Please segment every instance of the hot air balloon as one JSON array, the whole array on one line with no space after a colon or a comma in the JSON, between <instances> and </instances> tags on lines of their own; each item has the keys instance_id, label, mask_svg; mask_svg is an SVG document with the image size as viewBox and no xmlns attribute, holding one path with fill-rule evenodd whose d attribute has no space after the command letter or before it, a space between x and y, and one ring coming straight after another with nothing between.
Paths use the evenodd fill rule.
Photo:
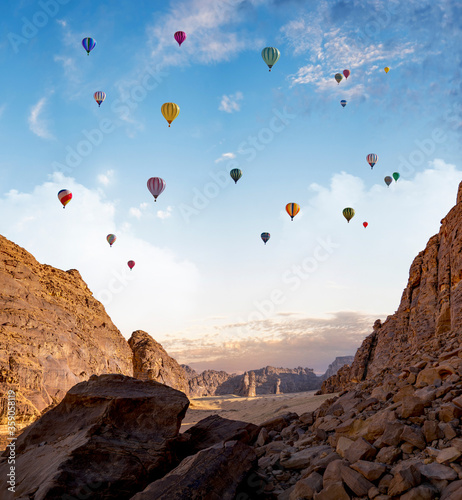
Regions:
<instances>
[{"instance_id":1,"label":"hot air balloon","mask_svg":"<svg viewBox=\"0 0 462 500\"><path fill-rule=\"evenodd\" d=\"M387 185L389 188L389 186L392 182L393 181L392 177L388 176L387 175L384 179L384 181Z\"/></svg>"},{"instance_id":2,"label":"hot air balloon","mask_svg":"<svg viewBox=\"0 0 462 500\"><path fill-rule=\"evenodd\" d=\"M286 206L286 210L290 217L293 222L293 218L298 214L300 210L300 206L296 203L288 203Z\"/></svg>"},{"instance_id":3,"label":"hot air balloon","mask_svg":"<svg viewBox=\"0 0 462 500\"><path fill-rule=\"evenodd\" d=\"M336 73L338 74L335 74L335 80L336 80L338 84L342 81L343 77L344 76L340 73Z\"/></svg>"},{"instance_id":4,"label":"hot air balloon","mask_svg":"<svg viewBox=\"0 0 462 500\"><path fill-rule=\"evenodd\" d=\"M348 224L355 214L355 212L353 208L348 207L343 210L343 215L347 220Z\"/></svg>"},{"instance_id":5,"label":"hot air balloon","mask_svg":"<svg viewBox=\"0 0 462 500\"><path fill-rule=\"evenodd\" d=\"M345 107L347 103L347 101L345 100L341 100L340 103L342 106L343 107Z\"/></svg>"},{"instance_id":6,"label":"hot air balloon","mask_svg":"<svg viewBox=\"0 0 462 500\"><path fill-rule=\"evenodd\" d=\"M175 39L179 45L180 46L185 41L186 37L186 33L182 31L177 31L176 33L175 31L174 37Z\"/></svg>"},{"instance_id":7,"label":"hot air balloon","mask_svg":"<svg viewBox=\"0 0 462 500\"><path fill-rule=\"evenodd\" d=\"M157 197L163 192L166 186L166 184L164 180L158 177L151 177L147 182L147 186L154 198L154 201L157 201Z\"/></svg>"},{"instance_id":8,"label":"hot air balloon","mask_svg":"<svg viewBox=\"0 0 462 500\"><path fill-rule=\"evenodd\" d=\"M270 233L266 232L264 232L261 234L261 238L265 244L265 246L267 242L270 238Z\"/></svg>"},{"instance_id":9,"label":"hot air balloon","mask_svg":"<svg viewBox=\"0 0 462 500\"><path fill-rule=\"evenodd\" d=\"M101 91L98 91L94 93L94 98L100 108L101 103L105 100L106 96L106 94L105 93Z\"/></svg>"},{"instance_id":10,"label":"hot air balloon","mask_svg":"<svg viewBox=\"0 0 462 500\"><path fill-rule=\"evenodd\" d=\"M234 180L236 184L237 182L242 176L242 171L239 169L235 168L230 171L230 175L233 180Z\"/></svg>"},{"instance_id":11,"label":"hot air balloon","mask_svg":"<svg viewBox=\"0 0 462 500\"><path fill-rule=\"evenodd\" d=\"M129 260L127 264L130 269L131 271L135 265L135 262L133 260Z\"/></svg>"},{"instance_id":12,"label":"hot air balloon","mask_svg":"<svg viewBox=\"0 0 462 500\"><path fill-rule=\"evenodd\" d=\"M268 66L270 71L271 73L271 69L278 60L280 56L280 53L278 49L273 47L267 47L262 50L261 55L264 61Z\"/></svg>"},{"instance_id":13,"label":"hot air balloon","mask_svg":"<svg viewBox=\"0 0 462 500\"><path fill-rule=\"evenodd\" d=\"M371 167L371 170L376 163L377 163L378 159L378 155L374 154L368 154L366 158L367 161Z\"/></svg>"},{"instance_id":14,"label":"hot air balloon","mask_svg":"<svg viewBox=\"0 0 462 500\"><path fill-rule=\"evenodd\" d=\"M169 125L169 128L173 120L175 120L178 115L179 115L180 109L178 105L174 103L164 103L161 108L161 110L162 114L167 121Z\"/></svg>"},{"instance_id":15,"label":"hot air balloon","mask_svg":"<svg viewBox=\"0 0 462 500\"><path fill-rule=\"evenodd\" d=\"M65 189L58 191L58 196L57 194L59 201L63 204L63 210L68 203L69 203L72 198L72 194L70 190Z\"/></svg>"},{"instance_id":16,"label":"hot air balloon","mask_svg":"<svg viewBox=\"0 0 462 500\"><path fill-rule=\"evenodd\" d=\"M82 45L85 50L86 50L87 54L88 55L89 55L91 50L93 50L96 44L96 42L93 38L89 37L87 37L82 40Z\"/></svg>"},{"instance_id":17,"label":"hot air balloon","mask_svg":"<svg viewBox=\"0 0 462 500\"><path fill-rule=\"evenodd\" d=\"M344 77L345 77L347 80L350 75L350 70L346 69L343 72Z\"/></svg>"},{"instance_id":18,"label":"hot air balloon","mask_svg":"<svg viewBox=\"0 0 462 500\"><path fill-rule=\"evenodd\" d=\"M363 222L363 227L366 228L367 228L368 224L368 222Z\"/></svg>"},{"instance_id":19,"label":"hot air balloon","mask_svg":"<svg viewBox=\"0 0 462 500\"><path fill-rule=\"evenodd\" d=\"M395 182L400 178L400 174L398 172L394 172L392 175L394 180L395 180Z\"/></svg>"},{"instance_id":20,"label":"hot air balloon","mask_svg":"<svg viewBox=\"0 0 462 500\"><path fill-rule=\"evenodd\" d=\"M390 69L389 67L385 67L384 69L385 73L388 73Z\"/></svg>"},{"instance_id":21,"label":"hot air balloon","mask_svg":"<svg viewBox=\"0 0 462 500\"><path fill-rule=\"evenodd\" d=\"M116 236L113 234L108 234L106 240L107 238L107 240L110 245L111 248L113 244L116 240Z\"/></svg>"}]
</instances>

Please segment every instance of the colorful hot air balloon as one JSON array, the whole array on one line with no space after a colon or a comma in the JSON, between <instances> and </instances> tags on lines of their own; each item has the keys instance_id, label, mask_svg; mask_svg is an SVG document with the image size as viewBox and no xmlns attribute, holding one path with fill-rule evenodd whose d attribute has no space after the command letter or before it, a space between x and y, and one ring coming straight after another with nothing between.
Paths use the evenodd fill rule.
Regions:
<instances>
[{"instance_id":1,"label":"colorful hot air balloon","mask_svg":"<svg viewBox=\"0 0 462 500\"><path fill-rule=\"evenodd\" d=\"M147 182L147 186L154 198L154 201L157 201L157 197L163 192L166 186L166 184L164 180L158 177L151 177Z\"/></svg>"},{"instance_id":2,"label":"colorful hot air balloon","mask_svg":"<svg viewBox=\"0 0 462 500\"><path fill-rule=\"evenodd\" d=\"M265 246L267 242L270 238L270 233L266 232L262 232L264 233L261 233L261 238L265 244Z\"/></svg>"},{"instance_id":3,"label":"colorful hot air balloon","mask_svg":"<svg viewBox=\"0 0 462 500\"><path fill-rule=\"evenodd\" d=\"M347 103L347 101L345 100L341 100L340 103L342 106L343 107L345 107Z\"/></svg>"},{"instance_id":4,"label":"colorful hot air balloon","mask_svg":"<svg viewBox=\"0 0 462 500\"><path fill-rule=\"evenodd\" d=\"M389 67L385 67L384 69L385 73L388 73L390 69Z\"/></svg>"},{"instance_id":5,"label":"colorful hot air balloon","mask_svg":"<svg viewBox=\"0 0 462 500\"><path fill-rule=\"evenodd\" d=\"M161 108L161 110L162 114L167 121L169 125L169 128L173 120L175 120L178 115L179 115L180 109L178 105L174 103L164 103Z\"/></svg>"},{"instance_id":6,"label":"colorful hot air balloon","mask_svg":"<svg viewBox=\"0 0 462 500\"><path fill-rule=\"evenodd\" d=\"M185 41L186 37L186 33L182 31L177 31L176 33L175 31L174 37L175 39L179 45L180 46Z\"/></svg>"},{"instance_id":7,"label":"colorful hot air balloon","mask_svg":"<svg viewBox=\"0 0 462 500\"><path fill-rule=\"evenodd\" d=\"M340 73L336 73L338 74L335 74L335 80L336 80L338 84L342 81L343 77L344 76Z\"/></svg>"},{"instance_id":8,"label":"colorful hot air balloon","mask_svg":"<svg viewBox=\"0 0 462 500\"><path fill-rule=\"evenodd\" d=\"M389 186L392 182L393 181L392 177L388 176L387 175L384 179L384 181L387 185L389 188Z\"/></svg>"},{"instance_id":9,"label":"colorful hot air balloon","mask_svg":"<svg viewBox=\"0 0 462 500\"><path fill-rule=\"evenodd\" d=\"M368 224L368 222L363 222L363 227L366 228L367 228Z\"/></svg>"},{"instance_id":10,"label":"colorful hot air balloon","mask_svg":"<svg viewBox=\"0 0 462 500\"><path fill-rule=\"evenodd\" d=\"M72 198L72 194L70 190L65 189L58 191L58 196L57 194L59 201L63 204L63 210L68 203L69 203Z\"/></svg>"},{"instance_id":11,"label":"colorful hot air balloon","mask_svg":"<svg viewBox=\"0 0 462 500\"><path fill-rule=\"evenodd\" d=\"M293 222L293 218L298 214L300 210L300 206L296 203L288 203L286 206L286 210L290 217Z\"/></svg>"},{"instance_id":12,"label":"colorful hot air balloon","mask_svg":"<svg viewBox=\"0 0 462 500\"><path fill-rule=\"evenodd\" d=\"M82 44L83 48L87 51L87 55L89 55L91 50L93 50L96 44L96 42L93 38L89 37L87 37L82 40Z\"/></svg>"},{"instance_id":13,"label":"colorful hot air balloon","mask_svg":"<svg viewBox=\"0 0 462 500\"><path fill-rule=\"evenodd\" d=\"M271 69L274 65L279 59L280 55L280 53L278 49L274 47L267 47L262 50L261 55L264 61L268 66L270 71L271 73Z\"/></svg>"},{"instance_id":14,"label":"colorful hot air balloon","mask_svg":"<svg viewBox=\"0 0 462 500\"><path fill-rule=\"evenodd\" d=\"M105 93L101 91L98 91L94 93L94 98L100 108L101 103L105 100L106 96L106 94Z\"/></svg>"},{"instance_id":15,"label":"colorful hot air balloon","mask_svg":"<svg viewBox=\"0 0 462 500\"><path fill-rule=\"evenodd\" d=\"M378 155L374 154L368 154L366 158L367 161L371 167L371 170L376 163L377 163L378 159Z\"/></svg>"},{"instance_id":16,"label":"colorful hot air balloon","mask_svg":"<svg viewBox=\"0 0 462 500\"><path fill-rule=\"evenodd\" d=\"M129 260L127 264L130 269L131 271L135 265L135 262L133 260Z\"/></svg>"},{"instance_id":17,"label":"colorful hot air balloon","mask_svg":"<svg viewBox=\"0 0 462 500\"><path fill-rule=\"evenodd\" d=\"M347 220L348 223L354 217L355 213L354 209L349 207L348 207L343 210L343 215Z\"/></svg>"},{"instance_id":18,"label":"colorful hot air balloon","mask_svg":"<svg viewBox=\"0 0 462 500\"><path fill-rule=\"evenodd\" d=\"M242 171L239 169L235 168L230 171L230 175L233 180L234 180L236 184L237 182L242 176Z\"/></svg>"},{"instance_id":19,"label":"colorful hot air balloon","mask_svg":"<svg viewBox=\"0 0 462 500\"><path fill-rule=\"evenodd\" d=\"M108 234L106 240L107 238L107 240L110 245L111 248L113 244L116 240L116 236L113 234Z\"/></svg>"},{"instance_id":20,"label":"colorful hot air balloon","mask_svg":"<svg viewBox=\"0 0 462 500\"><path fill-rule=\"evenodd\" d=\"M345 77L347 80L350 75L350 70L346 69L343 72L344 77Z\"/></svg>"},{"instance_id":21,"label":"colorful hot air balloon","mask_svg":"<svg viewBox=\"0 0 462 500\"><path fill-rule=\"evenodd\" d=\"M395 180L395 182L400 178L400 174L398 172L394 172L392 175L394 180Z\"/></svg>"}]
</instances>

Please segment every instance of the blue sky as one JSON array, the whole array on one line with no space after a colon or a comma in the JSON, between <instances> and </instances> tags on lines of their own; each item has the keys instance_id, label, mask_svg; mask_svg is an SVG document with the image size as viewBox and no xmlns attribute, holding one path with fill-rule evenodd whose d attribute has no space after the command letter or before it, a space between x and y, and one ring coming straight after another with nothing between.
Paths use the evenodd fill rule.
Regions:
<instances>
[{"instance_id":1,"label":"blue sky","mask_svg":"<svg viewBox=\"0 0 462 500\"><path fill-rule=\"evenodd\" d=\"M22 1L3 9L0 59L5 70L0 101L0 232L33 253L39 261L64 269L77 268L127 339L135 329L145 329L176 358L195 367L239 371L267 365L309 366L322 373L336 355L353 354L377 317L384 318L396 310L412 259L439 227L439 222L454 203L462 171L460 163L461 100L461 5L454 1L378 2L374 1L178 0L174 2L98 2L51 0L38 2ZM282 55L270 74L259 53L266 46L277 46ZM169 129L159 110L164 102L177 102L181 113ZM148 177L163 177L167 186L155 204L145 185ZM66 187L75 196L63 211L55 194ZM299 202L302 212L291 222L283 207L290 202ZM80 43L86 35L98 41L88 57ZM179 29L187 32L187 40L179 48L172 35ZM372 172L365 160L368 153L377 153L380 159ZM348 205L357 210L349 225L340 213ZM244 174L236 186L229 176L230 168L240 168ZM382 178L400 171L401 179L387 188ZM99 109L92 96L97 89L108 95ZM348 68L352 73L337 86L333 75ZM109 232L119 238L111 249L105 239ZM259 237L264 230L272 234L266 247ZM137 264L131 273L125 263L132 258Z\"/></svg>"}]
</instances>

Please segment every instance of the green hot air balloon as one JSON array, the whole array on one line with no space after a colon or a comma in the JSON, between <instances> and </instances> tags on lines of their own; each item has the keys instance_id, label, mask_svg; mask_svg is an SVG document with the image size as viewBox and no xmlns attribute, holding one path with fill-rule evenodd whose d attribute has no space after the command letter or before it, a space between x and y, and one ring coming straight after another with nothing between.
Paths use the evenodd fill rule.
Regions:
<instances>
[{"instance_id":1,"label":"green hot air balloon","mask_svg":"<svg viewBox=\"0 0 462 500\"><path fill-rule=\"evenodd\" d=\"M394 172L392 175L394 180L395 180L395 182L400 178L400 174L398 172Z\"/></svg>"},{"instance_id":2,"label":"green hot air balloon","mask_svg":"<svg viewBox=\"0 0 462 500\"><path fill-rule=\"evenodd\" d=\"M389 186L392 182L393 180L391 176L387 176L384 178L384 182L387 184L388 188Z\"/></svg>"},{"instance_id":3,"label":"green hot air balloon","mask_svg":"<svg viewBox=\"0 0 462 500\"><path fill-rule=\"evenodd\" d=\"M343 210L343 215L347 220L348 224L355 214L355 212L353 208L348 207Z\"/></svg>"},{"instance_id":4,"label":"green hot air balloon","mask_svg":"<svg viewBox=\"0 0 462 500\"><path fill-rule=\"evenodd\" d=\"M335 73L335 80L336 80L338 84L343 80L343 75L341 73L337 73L336 75Z\"/></svg>"},{"instance_id":5,"label":"green hot air balloon","mask_svg":"<svg viewBox=\"0 0 462 500\"><path fill-rule=\"evenodd\" d=\"M267 65L268 65L270 73L273 65L279 60L280 54L279 50L277 48L273 47L267 47L262 50L261 54L264 61Z\"/></svg>"},{"instance_id":6,"label":"green hot air balloon","mask_svg":"<svg viewBox=\"0 0 462 500\"><path fill-rule=\"evenodd\" d=\"M234 180L236 184L237 182L242 176L242 171L239 169L233 169L230 171L230 175L233 180Z\"/></svg>"}]
</instances>

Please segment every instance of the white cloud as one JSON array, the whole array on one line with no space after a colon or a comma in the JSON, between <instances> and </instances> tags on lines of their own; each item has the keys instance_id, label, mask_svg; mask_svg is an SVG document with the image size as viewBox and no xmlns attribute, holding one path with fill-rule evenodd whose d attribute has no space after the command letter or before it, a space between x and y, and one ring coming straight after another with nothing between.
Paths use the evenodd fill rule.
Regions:
<instances>
[{"instance_id":1,"label":"white cloud","mask_svg":"<svg viewBox=\"0 0 462 500\"><path fill-rule=\"evenodd\" d=\"M167 206L166 210L158 210L156 214L156 215L158 218L163 220L171 217L173 209L173 207L171 206Z\"/></svg>"},{"instance_id":2,"label":"white cloud","mask_svg":"<svg viewBox=\"0 0 462 500\"><path fill-rule=\"evenodd\" d=\"M236 158L236 154L235 154L231 152L226 152L228 153L223 153L220 157L215 160L215 164L216 163L222 162L222 161Z\"/></svg>"},{"instance_id":3,"label":"white cloud","mask_svg":"<svg viewBox=\"0 0 462 500\"><path fill-rule=\"evenodd\" d=\"M115 172L111 169L109 169L103 174L99 174L97 177L98 182L103 185L107 186L113 181Z\"/></svg>"},{"instance_id":4,"label":"white cloud","mask_svg":"<svg viewBox=\"0 0 462 500\"><path fill-rule=\"evenodd\" d=\"M232 113L236 111L240 111L240 103L243 99L243 93L238 91L234 94L227 95L223 95L219 106L219 110L229 113Z\"/></svg>"},{"instance_id":5,"label":"white cloud","mask_svg":"<svg viewBox=\"0 0 462 500\"><path fill-rule=\"evenodd\" d=\"M139 207L131 207L129 210L129 215L138 219L139 219L143 216L143 212L148 208L149 204L145 202L144 202L139 205Z\"/></svg>"},{"instance_id":6,"label":"white cloud","mask_svg":"<svg viewBox=\"0 0 462 500\"><path fill-rule=\"evenodd\" d=\"M52 133L48 129L48 121L41 116L44 110L45 106L47 102L47 98L43 96L31 109L30 114L28 118L29 127L32 132L36 135L42 138L47 139L53 139L55 138Z\"/></svg>"}]
</instances>

